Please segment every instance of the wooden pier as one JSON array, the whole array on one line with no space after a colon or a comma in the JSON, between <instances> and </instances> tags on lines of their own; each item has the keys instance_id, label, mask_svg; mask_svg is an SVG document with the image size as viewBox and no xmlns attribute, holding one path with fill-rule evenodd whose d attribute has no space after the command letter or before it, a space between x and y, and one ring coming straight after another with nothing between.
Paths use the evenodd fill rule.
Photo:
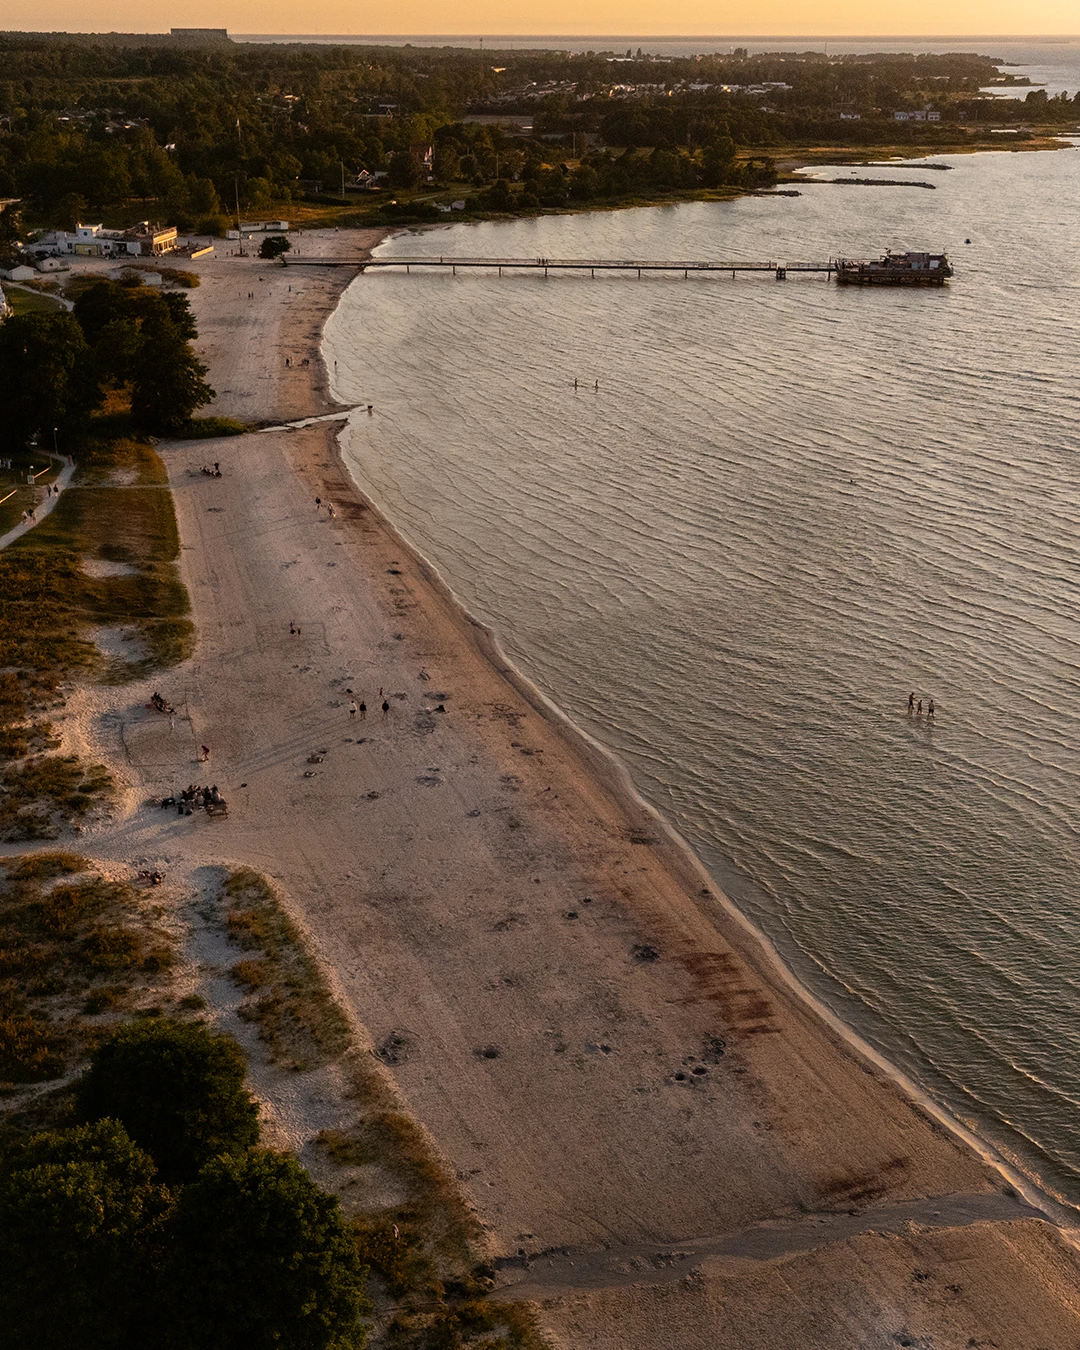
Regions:
<instances>
[{"instance_id":1,"label":"wooden pier","mask_svg":"<svg viewBox=\"0 0 1080 1350\"><path fill-rule=\"evenodd\" d=\"M448 269L455 275L458 269L481 269L498 272L524 270L543 271L545 275L555 271L586 271L593 275L600 271L634 272L639 276L646 272L681 272L686 278L692 273L750 273L771 274L781 281L791 274L821 274L827 278L838 271L837 261L831 259L825 263L794 263L727 261L685 261L531 258L494 258L443 256L380 256L363 259L329 258L291 254L282 256L286 266L347 266L363 271L370 269L402 268L409 274L413 268Z\"/></svg>"}]
</instances>

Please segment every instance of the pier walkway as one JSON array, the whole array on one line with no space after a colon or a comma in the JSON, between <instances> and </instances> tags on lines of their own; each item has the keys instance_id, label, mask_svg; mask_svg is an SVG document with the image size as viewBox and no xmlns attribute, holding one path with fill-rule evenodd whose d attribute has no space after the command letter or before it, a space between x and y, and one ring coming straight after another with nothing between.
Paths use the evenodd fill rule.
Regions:
<instances>
[{"instance_id":1,"label":"pier walkway","mask_svg":"<svg viewBox=\"0 0 1080 1350\"><path fill-rule=\"evenodd\" d=\"M495 258L440 256L381 256L362 259L329 258L294 254L283 256L284 265L348 266L364 270L371 268L404 268L408 273L414 268L449 268L455 275L458 268L497 270L500 276L504 270L540 270L546 274L558 270L587 271L593 276L598 271L633 271L639 276L644 272L681 272L687 277L693 273L768 273L782 280L789 274L821 274L827 277L837 271L836 260L823 263L794 263L727 261L685 261L535 258Z\"/></svg>"}]
</instances>

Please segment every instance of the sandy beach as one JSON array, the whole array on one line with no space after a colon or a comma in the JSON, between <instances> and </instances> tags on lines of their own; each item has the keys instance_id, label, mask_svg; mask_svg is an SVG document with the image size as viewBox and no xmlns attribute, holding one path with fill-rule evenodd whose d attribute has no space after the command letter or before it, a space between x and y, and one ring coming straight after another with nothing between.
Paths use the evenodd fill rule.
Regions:
<instances>
[{"instance_id":1,"label":"sandy beach","mask_svg":"<svg viewBox=\"0 0 1080 1350\"><path fill-rule=\"evenodd\" d=\"M161 444L174 492L198 642L192 661L145 686L85 690L72 700L70 723L128 787L125 812L86 843L99 855L160 867L179 883L218 863L252 866L275 878L414 1112L450 1162L487 1230L506 1295L537 1300L555 1344L604 1347L975 1346L1043 1350L1080 1344L1080 1272L1072 1247L989 1164L809 1009L690 857L631 793L618 767L561 721L350 481L337 452L335 421L211 442ZM222 256L193 264L203 282L191 297L219 413L267 424L333 412L318 339L350 273ZM153 800L209 776L231 803L226 822L160 812ZM379 241L376 231L306 233L295 248L351 256ZM174 727L145 714L151 687L178 708ZM202 744L211 747L209 768L195 767ZM219 460L221 480L198 472Z\"/></svg>"}]
</instances>

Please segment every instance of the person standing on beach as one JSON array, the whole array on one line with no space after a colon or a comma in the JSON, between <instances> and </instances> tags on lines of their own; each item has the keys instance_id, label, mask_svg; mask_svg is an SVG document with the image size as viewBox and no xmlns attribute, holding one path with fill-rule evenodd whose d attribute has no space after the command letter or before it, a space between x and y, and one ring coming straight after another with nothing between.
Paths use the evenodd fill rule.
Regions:
<instances>
[{"instance_id":1,"label":"person standing on beach","mask_svg":"<svg viewBox=\"0 0 1080 1350\"><path fill-rule=\"evenodd\" d=\"M317 511L321 508L321 498L317 496L315 499L315 503Z\"/></svg>"},{"instance_id":2,"label":"person standing on beach","mask_svg":"<svg viewBox=\"0 0 1080 1350\"><path fill-rule=\"evenodd\" d=\"M915 704L915 694L913 690L909 695L908 704L908 710L909 714L914 712Z\"/></svg>"},{"instance_id":3,"label":"person standing on beach","mask_svg":"<svg viewBox=\"0 0 1080 1350\"><path fill-rule=\"evenodd\" d=\"M382 706L382 711L384 720L389 713L390 707L389 702L384 699Z\"/></svg>"},{"instance_id":4,"label":"person standing on beach","mask_svg":"<svg viewBox=\"0 0 1080 1350\"><path fill-rule=\"evenodd\" d=\"M207 762L210 758L210 746L203 744L201 747L201 751L200 758L201 762Z\"/></svg>"},{"instance_id":5,"label":"person standing on beach","mask_svg":"<svg viewBox=\"0 0 1080 1350\"><path fill-rule=\"evenodd\" d=\"M350 718L354 718L358 710L357 704L354 700L350 700L349 709Z\"/></svg>"},{"instance_id":6,"label":"person standing on beach","mask_svg":"<svg viewBox=\"0 0 1080 1350\"><path fill-rule=\"evenodd\" d=\"M366 714L367 710L365 701L361 701L359 708L360 720L366 720Z\"/></svg>"},{"instance_id":7,"label":"person standing on beach","mask_svg":"<svg viewBox=\"0 0 1080 1350\"><path fill-rule=\"evenodd\" d=\"M923 704L921 698L917 704L917 715L921 717L923 710Z\"/></svg>"},{"instance_id":8,"label":"person standing on beach","mask_svg":"<svg viewBox=\"0 0 1080 1350\"><path fill-rule=\"evenodd\" d=\"M935 705L933 699L929 699L927 714L928 718L934 718L935 714Z\"/></svg>"}]
</instances>

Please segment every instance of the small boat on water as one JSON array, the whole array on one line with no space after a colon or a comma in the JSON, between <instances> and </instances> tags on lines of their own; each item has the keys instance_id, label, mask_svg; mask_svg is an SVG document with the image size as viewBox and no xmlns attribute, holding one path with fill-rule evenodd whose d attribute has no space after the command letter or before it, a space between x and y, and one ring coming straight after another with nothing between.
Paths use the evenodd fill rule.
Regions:
<instances>
[{"instance_id":1,"label":"small boat on water","mask_svg":"<svg viewBox=\"0 0 1080 1350\"><path fill-rule=\"evenodd\" d=\"M954 274L946 255L921 252L896 253L889 251L878 260L835 259L836 280L841 284L941 286Z\"/></svg>"}]
</instances>

